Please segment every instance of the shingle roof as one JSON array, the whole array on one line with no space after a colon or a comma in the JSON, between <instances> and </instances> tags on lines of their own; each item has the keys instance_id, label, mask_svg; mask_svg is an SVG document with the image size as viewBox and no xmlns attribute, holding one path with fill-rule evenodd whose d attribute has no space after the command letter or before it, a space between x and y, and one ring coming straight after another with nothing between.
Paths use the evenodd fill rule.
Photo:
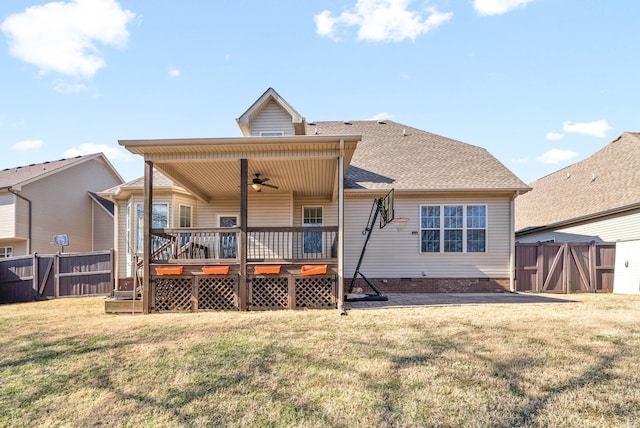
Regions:
<instances>
[{"instance_id":1,"label":"shingle roof","mask_svg":"<svg viewBox=\"0 0 640 428\"><path fill-rule=\"evenodd\" d=\"M93 154L91 155L79 156L72 158L61 159L59 160L9 168L0 171L0 187L17 186L45 176L57 170L86 159L98 156L99 154Z\"/></svg>"},{"instance_id":2,"label":"shingle roof","mask_svg":"<svg viewBox=\"0 0 640 428\"><path fill-rule=\"evenodd\" d=\"M516 230L545 226L594 215L640 203L640 133L625 133L588 158L546 176L531 183L532 191L516 198Z\"/></svg>"},{"instance_id":3,"label":"shingle roof","mask_svg":"<svg viewBox=\"0 0 640 428\"><path fill-rule=\"evenodd\" d=\"M118 185L100 192L98 194L105 196L116 195L123 190L130 189L144 189L144 176L140 177L120 185ZM173 187L178 185L175 183L160 172L154 169L153 176L153 184L154 188L168 188Z\"/></svg>"},{"instance_id":4,"label":"shingle roof","mask_svg":"<svg viewBox=\"0 0 640 428\"><path fill-rule=\"evenodd\" d=\"M330 135L344 135L353 134L362 135L362 141L359 143L345 178L345 187L352 189L384 189L431 190L515 190L527 191L528 186L517 177L485 149L424 131L391 121L358 121L348 122L331 121L307 123L307 134Z\"/></svg>"}]
</instances>

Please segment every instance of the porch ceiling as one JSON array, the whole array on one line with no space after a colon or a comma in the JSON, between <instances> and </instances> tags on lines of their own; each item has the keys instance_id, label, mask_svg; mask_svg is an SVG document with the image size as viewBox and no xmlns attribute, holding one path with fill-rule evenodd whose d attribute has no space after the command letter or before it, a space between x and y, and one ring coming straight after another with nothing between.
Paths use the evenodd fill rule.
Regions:
<instances>
[{"instance_id":1,"label":"porch ceiling","mask_svg":"<svg viewBox=\"0 0 640 428\"><path fill-rule=\"evenodd\" d=\"M248 183L258 174L263 178L269 178L268 184L278 186L278 190L266 187L262 187L262 193L281 192L291 192L296 196L337 197L338 185L337 157L340 153L340 141L344 141L344 170L345 174L360 137L360 135L330 136L246 137L242 138L167 140L123 140L118 142L131 152L142 155L146 161L153 162L154 167L202 200L209 201L220 199L238 198L240 194L240 159L248 159Z\"/></svg>"}]
</instances>

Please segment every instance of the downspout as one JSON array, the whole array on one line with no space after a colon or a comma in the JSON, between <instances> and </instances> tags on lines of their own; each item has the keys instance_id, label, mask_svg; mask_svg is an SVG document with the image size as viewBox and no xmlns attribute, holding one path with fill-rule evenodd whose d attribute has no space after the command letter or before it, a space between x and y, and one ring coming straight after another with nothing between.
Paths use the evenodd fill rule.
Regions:
<instances>
[{"instance_id":1,"label":"downspout","mask_svg":"<svg viewBox=\"0 0 640 428\"><path fill-rule=\"evenodd\" d=\"M509 280L509 286L510 292L516 292L515 283L515 198L519 195L519 191L515 191L510 201L510 257Z\"/></svg>"},{"instance_id":2,"label":"downspout","mask_svg":"<svg viewBox=\"0 0 640 428\"><path fill-rule=\"evenodd\" d=\"M6 190L14 195L19 198L27 202L28 206L28 234L27 249L26 254L31 254L32 230L32 201L14 191L11 186L7 186L9 187L5 187Z\"/></svg>"}]
</instances>

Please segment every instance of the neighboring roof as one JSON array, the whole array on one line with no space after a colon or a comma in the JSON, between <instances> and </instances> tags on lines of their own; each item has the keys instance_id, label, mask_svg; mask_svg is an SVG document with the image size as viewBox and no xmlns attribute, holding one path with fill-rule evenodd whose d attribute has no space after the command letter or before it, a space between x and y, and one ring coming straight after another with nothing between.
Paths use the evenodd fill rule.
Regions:
<instances>
[{"instance_id":1,"label":"neighboring roof","mask_svg":"<svg viewBox=\"0 0 640 428\"><path fill-rule=\"evenodd\" d=\"M122 181L121 177L104 156L101 152L94 154L79 156L72 158L68 158L23 166L19 166L5 169L0 171L0 188L13 187L18 188L32 182L46 177L52 174L80 163L97 158L102 158L106 165L110 167L115 175Z\"/></svg>"},{"instance_id":2,"label":"neighboring roof","mask_svg":"<svg viewBox=\"0 0 640 428\"><path fill-rule=\"evenodd\" d=\"M547 226L563 224L580 221L639 206L640 202L640 133L625 133L588 158L553 173L531 183L532 191L516 198L516 230L523 232L541 228Z\"/></svg>"},{"instance_id":3,"label":"neighboring roof","mask_svg":"<svg viewBox=\"0 0 640 428\"><path fill-rule=\"evenodd\" d=\"M446 191L457 191L504 190L525 192L530 188L485 149L414 128L391 121L358 121L348 122L331 121L325 122L307 123L307 135L334 135L357 134L362 136L345 177L345 189L380 189Z\"/></svg>"},{"instance_id":4,"label":"neighboring roof","mask_svg":"<svg viewBox=\"0 0 640 428\"><path fill-rule=\"evenodd\" d=\"M104 197L116 196L124 191L135 190L144 190L144 176L143 176L130 181L113 187L100 192L98 194ZM155 189L164 188L170 188L177 187L179 186L159 171L154 170L153 175L153 185Z\"/></svg>"},{"instance_id":5,"label":"neighboring roof","mask_svg":"<svg viewBox=\"0 0 640 428\"><path fill-rule=\"evenodd\" d=\"M236 120L244 136L250 136L249 125L252 119L264 109L272 100L282 107L292 118L292 123L298 135L303 134L305 119L272 88L269 88Z\"/></svg>"},{"instance_id":6,"label":"neighboring roof","mask_svg":"<svg viewBox=\"0 0 640 428\"><path fill-rule=\"evenodd\" d=\"M91 198L99 204L108 212L113 216L114 214L114 204L113 202L102 197L95 193L96 192L88 192Z\"/></svg>"}]
</instances>

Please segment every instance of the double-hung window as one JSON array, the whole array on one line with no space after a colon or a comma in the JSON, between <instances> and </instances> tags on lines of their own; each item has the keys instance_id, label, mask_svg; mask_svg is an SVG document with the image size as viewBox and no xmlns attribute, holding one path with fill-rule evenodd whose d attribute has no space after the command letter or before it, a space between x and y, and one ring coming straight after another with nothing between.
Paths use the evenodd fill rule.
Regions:
<instances>
[{"instance_id":1,"label":"double-hung window","mask_svg":"<svg viewBox=\"0 0 640 428\"><path fill-rule=\"evenodd\" d=\"M487 210L486 205L422 205L420 215L421 223L421 253L479 253L486 252L487 226Z\"/></svg>"},{"instance_id":2,"label":"double-hung window","mask_svg":"<svg viewBox=\"0 0 640 428\"><path fill-rule=\"evenodd\" d=\"M154 203L152 207L152 221L151 228L168 228L168 204ZM144 226L144 204L136 204L136 252L143 252ZM157 245L152 239L152 247L156 249Z\"/></svg>"},{"instance_id":3,"label":"double-hung window","mask_svg":"<svg viewBox=\"0 0 640 428\"><path fill-rule=\"evenodd\" d=\"M13 247L8 246L6 247L0 247L0 258L8 258L13 256Z\"/></svg>"},{"instance_id":4,"label":"double-hung window","mask_svg":"<svg viewBox=\"0 0 640 428\"><path fill-rule=\"evenodd\" d=\"M303 237L303 251L305 255L322 254L322 232L315 231L313 232L304 232ZM319 226L323 226L323 212L322 207L303 207L303 226L308 227Z\"/></svg>"}]
</instances>

